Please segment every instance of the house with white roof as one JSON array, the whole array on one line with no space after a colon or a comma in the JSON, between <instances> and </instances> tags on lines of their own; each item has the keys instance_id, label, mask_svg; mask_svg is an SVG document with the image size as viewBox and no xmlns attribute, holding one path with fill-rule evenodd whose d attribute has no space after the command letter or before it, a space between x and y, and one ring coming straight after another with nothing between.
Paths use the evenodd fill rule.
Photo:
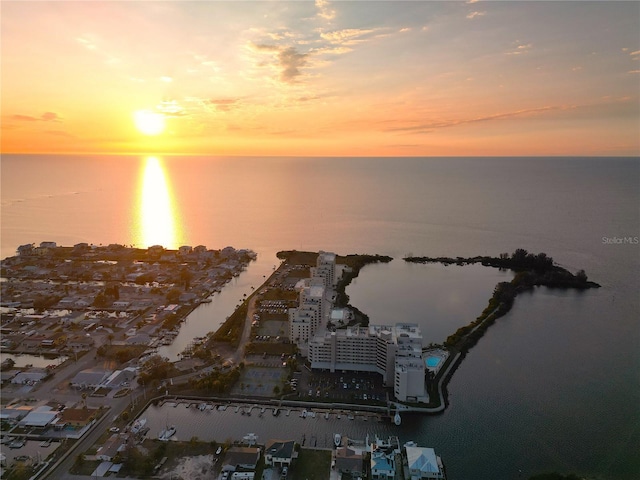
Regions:
<instances>
[{"instance_id":1,"label":"house with white roof","mask_svg":"<svg viewBox=\"0 0 640 480\"><path fill-rule=\"evenodd\" d=\"M55 421L58 417L58 412L53 410L48 406L42 406L36 408L26 415L23 419L19 421L19 426L26 427L45 428Z\"/></svg>"},{"instance_id":2,"label":"house with white roof","mask_svg":"<svg viewBox=\"0 0 640 480\"><path fill-rule=\"evenodd\" d=\"M406 454L408 467L411 480L445 480L445 476L444 467L441 458L437 456L434 449L422 447L405 445Z\"/></svg>"},{"instance_id":3,"label":"house with white roof","mask_svg":"<svg viewBox=\"0 0 640 480\"><path fill-rule=\"evenodd\" d=\"M71 386L78 389L96 389L110 376L112 372L101 369L86 369L78 373L70 382Z\"/></svg>"}]
</instances>

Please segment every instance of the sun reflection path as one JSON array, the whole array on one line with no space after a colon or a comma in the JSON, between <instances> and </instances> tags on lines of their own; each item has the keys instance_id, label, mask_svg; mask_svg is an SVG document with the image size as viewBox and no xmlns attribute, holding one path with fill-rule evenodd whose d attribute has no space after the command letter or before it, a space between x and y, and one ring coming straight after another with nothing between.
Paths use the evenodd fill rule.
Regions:
<instances>
[{"instance_id":1,"label":"sun reflection path","mask_svg":"<svg viewBox=\"0 0 640 480\"><path fill-rule=\"evenodd\" d=\"M138 233L137 237L144 246L161 245L166 248L173 249L178 247L177 217L173 199L166 179L165 170L161 160L156 157L147 157L144 164L139 193L138 224Z\"/></svg>"}]
</instances>

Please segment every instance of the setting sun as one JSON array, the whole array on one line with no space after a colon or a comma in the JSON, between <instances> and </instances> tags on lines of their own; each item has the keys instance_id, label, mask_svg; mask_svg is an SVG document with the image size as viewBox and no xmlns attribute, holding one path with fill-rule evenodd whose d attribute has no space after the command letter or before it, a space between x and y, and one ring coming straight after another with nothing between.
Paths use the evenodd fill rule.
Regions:
<instances>
[{"instance_id":1,"label":"setting sun","mask_svg":"<svg viewBox=\"0 0 640 480\"><path fill-rule=\"evenodd\" d=\"M138 130L143 134L152 136L157 135L163 132L165 127L164 117L162 114L146 110L139 110L134 113L134 122Z\"/></svg>"}]
</instances>

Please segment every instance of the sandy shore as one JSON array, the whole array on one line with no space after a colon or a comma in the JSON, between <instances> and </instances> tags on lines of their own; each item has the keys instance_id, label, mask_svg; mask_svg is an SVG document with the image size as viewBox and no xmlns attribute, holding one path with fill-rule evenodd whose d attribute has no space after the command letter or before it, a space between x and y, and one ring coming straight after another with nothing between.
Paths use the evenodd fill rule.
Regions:
<instances>
[{"instance_id":1,"label":"sandy shore","mask_svg":"<svg viewBox=\"0 0 640 480\"><path fill-rule=\"evenodd\" d=\"M180 462L174 469L163 471L160 477L161 479L186 480L210 480L211 478L215 478L214 471L214 455L199 455L201 456L187 457L180 458Z\"/></svg>"}]
</instances>

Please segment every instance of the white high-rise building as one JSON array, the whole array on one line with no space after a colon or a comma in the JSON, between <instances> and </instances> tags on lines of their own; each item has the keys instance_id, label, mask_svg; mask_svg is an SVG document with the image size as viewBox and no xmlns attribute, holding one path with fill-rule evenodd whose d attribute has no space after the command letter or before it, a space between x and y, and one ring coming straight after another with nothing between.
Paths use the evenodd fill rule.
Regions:
<instances>
[{"instance_id":1,"label":"white high-rise building","mask_svg":"<svg viewBox=\"0 0 640 480\"><path fill-rule=\"evenodd\" d=\"M424 371L425 367L422 358L422 336L419 327L415 324L400 323L393 326L372 325L368 327L354 327L313 336L309 342L309 359L312 369L321 369L333 372L341 370L375 372L382 375L385 386L393 387L398 400L429 401L425 390Z\"/></svg>"},{"instance_id":2,"label":"white high-rise building","mask_svg":"<svg viewBox=\"0 0 640 480\"><path fill-rule=\"evenodd\" d=\"M328 289L332 289L337 285L336 270L336 254L334 253L320 251L316 263L316 267L311 267L311 278L322 278L325 286Z\"/></svg>"}]
</instances>

